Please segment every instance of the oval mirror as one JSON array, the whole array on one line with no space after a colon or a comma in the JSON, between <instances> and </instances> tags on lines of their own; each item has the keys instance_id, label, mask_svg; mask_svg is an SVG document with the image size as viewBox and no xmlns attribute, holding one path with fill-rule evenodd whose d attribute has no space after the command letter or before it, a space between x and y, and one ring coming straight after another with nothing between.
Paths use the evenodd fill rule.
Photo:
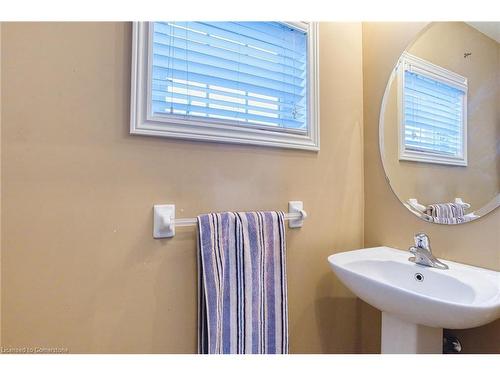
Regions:
<instances>
[{"instance_id":1,"label":"oval mirror","mask_svg":"<svg viewBox=\"0 0 500 375\"><path fill-rule=\"evenodd\" d=\"M412 213L429 222L441 224L459 224L469 222L483 216L499 206L500 156L500 22L434 22L424 29L399 58L388 82L382 104L379 129L381 158L387 178L393 191L399 199Z\"/></svg>"}]
</instances>

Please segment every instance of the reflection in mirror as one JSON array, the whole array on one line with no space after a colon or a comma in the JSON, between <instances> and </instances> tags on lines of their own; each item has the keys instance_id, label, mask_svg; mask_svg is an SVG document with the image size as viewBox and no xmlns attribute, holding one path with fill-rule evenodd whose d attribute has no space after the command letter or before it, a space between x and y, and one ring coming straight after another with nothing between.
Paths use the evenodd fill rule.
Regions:
<instances>
[{"instance_id":1,"label":"reflection in mirror","mask_svg":"<svg viewBox=\"0 0 500 375\"><path fill-rule=\"evenodd\" d=\"M437 22L430 24L402 54L389 80L382 104L380 122L380 150L385 172L393 191L408 209L426 221L443 224L458 224L477 219L499 206L500 153L500 22Z\"/></svg>"}]
</instances>

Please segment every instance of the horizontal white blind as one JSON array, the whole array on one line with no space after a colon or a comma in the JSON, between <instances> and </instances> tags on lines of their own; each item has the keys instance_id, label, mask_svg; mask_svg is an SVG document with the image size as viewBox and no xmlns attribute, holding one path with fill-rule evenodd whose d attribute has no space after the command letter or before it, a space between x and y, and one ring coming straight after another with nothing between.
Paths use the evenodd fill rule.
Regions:
<instances>
[{"instance_id":1,"label":"horizontal white blind","mask_svg":"<svg viewBox=\"0 0 500 375\"><path fill-rule=\"evenodd\" d=\"M154 22L152 44L151 113L156 116L178 116L202 121L206 119L218 119L241 125L303 132L307 131L307 33L280 22Z\"/></svg>"},{"instance_id":2,"label":"horizontal white blind","mask_svg":"<svg viewBox=\"0 0 500 375\"><path fill-rule=\"evenodd\" d=\"M444 155L451 157L461 157L463 153L463 141L464 91L452 86L418 73L413 72L405 70L404 89L404 143L407 150Z\"/></svg>"}]
</instances>

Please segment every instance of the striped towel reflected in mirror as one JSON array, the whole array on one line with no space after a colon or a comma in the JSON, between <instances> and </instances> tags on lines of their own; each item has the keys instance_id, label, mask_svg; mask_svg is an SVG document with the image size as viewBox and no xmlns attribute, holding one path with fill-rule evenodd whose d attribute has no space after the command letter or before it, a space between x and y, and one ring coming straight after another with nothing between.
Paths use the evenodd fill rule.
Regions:
<instances>
[{"instance_id":1,"label":"striped towel reflected in mirror","mask_svg":"<svg viewBox=\"0 0 500 375\"><path fill-rule=\"evenodd\" d=\"M430 216L431 220L436 223L445 224L455 224L462 223L468 221L468 218L465 216L464 207L462 204L456 203L438 203L434 204L428 205L424 213Z\"/></svg>"},{"instance_id":2,"label":"striped towel reflected in mirror","mask_svg":"<svg viewBox=\"0 0 500 375\"><path fill-rule=\"evenodd\" d=\"M227 212L225 213L214 213L198 216L199 240L198 262L199 292L198 323L198 352L204 354L288 354L288 318L286 268L285 263L286 255L284 217L283 212Z\"/></svg>"}]
</instances>

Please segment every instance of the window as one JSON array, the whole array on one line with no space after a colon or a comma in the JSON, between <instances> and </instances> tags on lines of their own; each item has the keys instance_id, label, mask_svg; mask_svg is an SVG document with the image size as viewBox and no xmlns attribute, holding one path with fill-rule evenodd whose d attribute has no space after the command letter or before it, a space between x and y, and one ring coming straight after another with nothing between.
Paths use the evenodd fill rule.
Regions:
<instances>
[{"instance_id":1,"label":"window","mask_svg":"<svg viewBox=\"0 0 500 375\"><path fill-rule=\"evenodd\" d=\"M405 53L400 61L399 78L399 120L400 124L399 149L399 160L405 160L452 165L467 166L467 79L455 73L409 54Z\"/></svg>"},{"instance_id":2,"label":"window","mask_svg":"<svg viewBox=\"0 0 500 375\"><path fill-rule=\"evenodd\" d=\"M317 52L317 25L312 23L252 22L152 22L134 24L133 45L131 109L131 133L179 138L319 150L319 120Z\"/></svg>"}]
</instances>

